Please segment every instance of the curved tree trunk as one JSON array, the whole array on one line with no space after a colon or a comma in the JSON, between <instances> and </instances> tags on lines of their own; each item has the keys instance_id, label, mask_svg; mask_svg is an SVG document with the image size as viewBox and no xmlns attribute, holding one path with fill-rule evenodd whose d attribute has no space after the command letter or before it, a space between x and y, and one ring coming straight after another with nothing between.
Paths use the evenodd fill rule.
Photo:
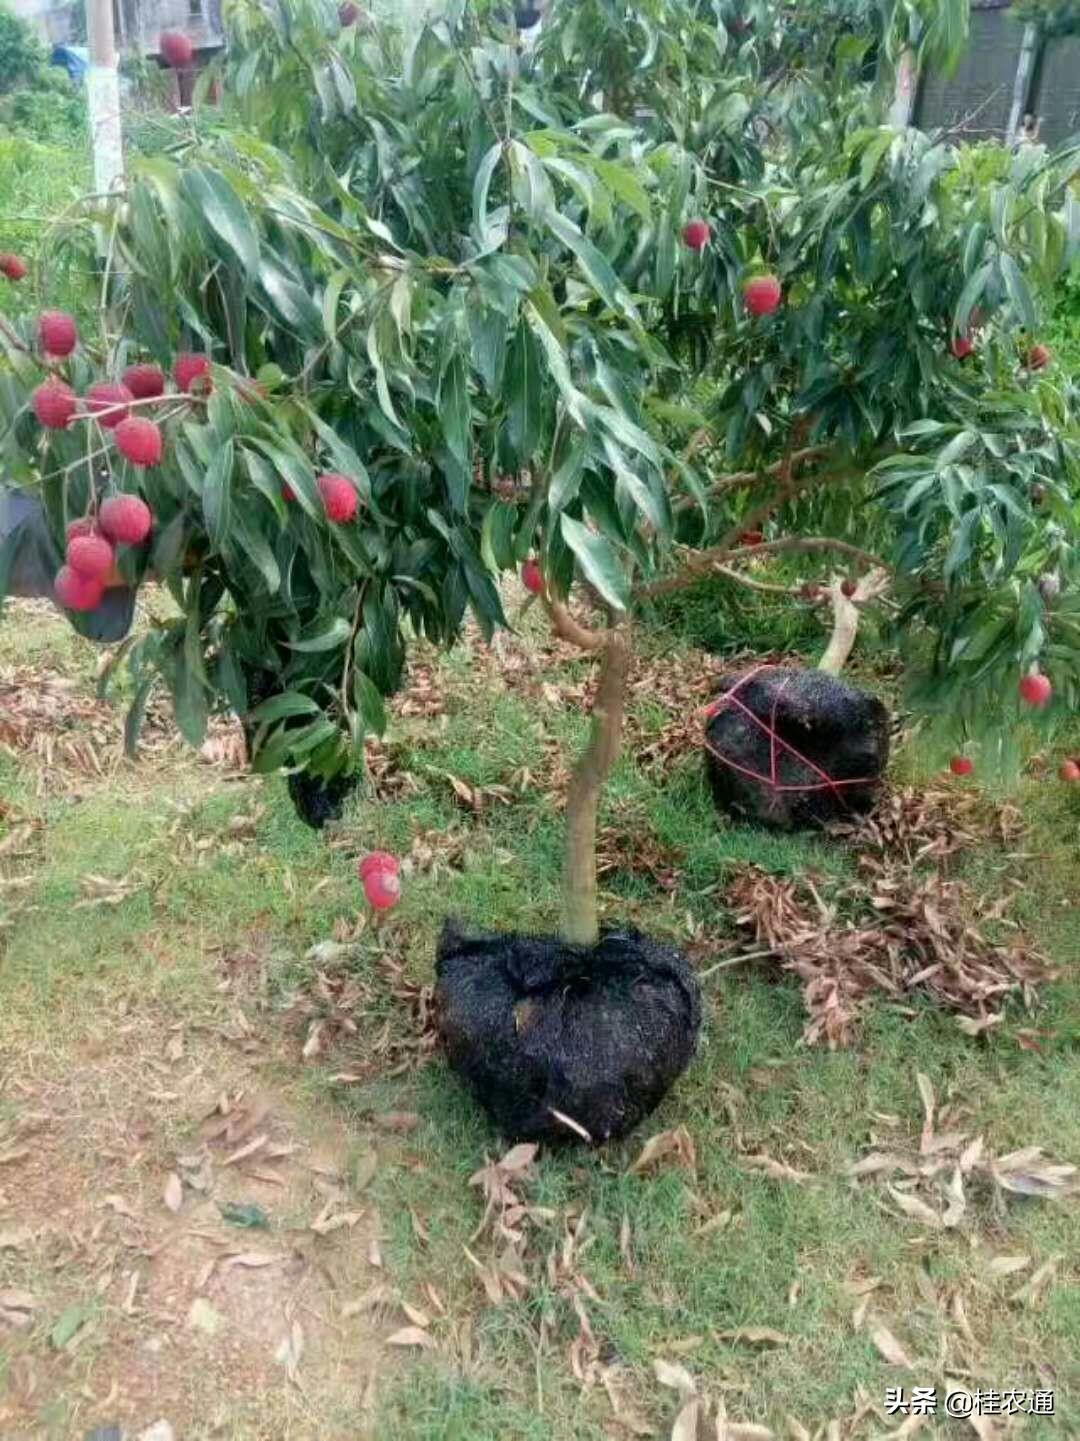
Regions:
<instances>
[{"instance_id":1,"label":"curved tree trunk","mask_svg":"<svg viewBox=\"0 0 1080 1441\"><path fill-rule=\"evenodd\" d=\"M567 796L563 888L563 938L570 943L585 946L595 945L599 937L597 897L596 844L598 805L604 786L620 753L630 658L630 649L625 627L611 628L603 648L598 687L593 709L590 738L573 774Z\"/></svg>"}]
</instances>

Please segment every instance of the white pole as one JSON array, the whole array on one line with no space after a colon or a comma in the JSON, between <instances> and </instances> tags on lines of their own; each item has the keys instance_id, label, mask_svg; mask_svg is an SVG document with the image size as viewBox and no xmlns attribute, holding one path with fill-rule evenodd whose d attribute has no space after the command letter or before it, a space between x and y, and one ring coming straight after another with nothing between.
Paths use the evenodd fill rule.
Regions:
<instances>
[{"instance_id":1,"label":"white pole","mask_svg":"<svg viewBox=\"0 0 1080 1441\"><path fill-rule=\"evenodd\" d=\"M1026 104L1037 41L1037 27L1030 23L1025 25L1014 84L1014 90L1006 140L1009 145L1014 144L1026 108Z\"/></svg>"},{"instance_id":2,"label":"white pole","mask_svg":"<svg viewBox=\"0 0 1080 1441\"><path fill-rule=\"evenodd\" d=\"M86 0L87 33L90 63L87 78L87 95L94 165L95 192L104 193L113 190L124 173L117 59L113 22L112 0Z\"/></svg>"}]
</instances>

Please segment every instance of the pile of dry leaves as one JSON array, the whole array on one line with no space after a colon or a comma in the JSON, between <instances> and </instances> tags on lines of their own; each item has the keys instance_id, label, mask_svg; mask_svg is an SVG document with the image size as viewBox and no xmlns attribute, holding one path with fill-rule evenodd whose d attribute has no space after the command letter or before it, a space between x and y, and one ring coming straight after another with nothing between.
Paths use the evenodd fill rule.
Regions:
<instances>
[{"instance_id":1,"label":"pile of dry leaves","mask_svg":"<svg viewBox=\"0 0 1080 1441\"><path fill-rule=\"evenodd\" d=\"M747 865L735 876L728 893L737 924L761 952L801 978L809 1021L803 1036L808 1044L823 1040L832 1048L849 1044L861 1011L870 994L882 991L899 1003L921 993L959 1014L962 1027L974 1035L1001 1022L1004 1000L1017 994L1030 1009L1038 986L1055 972L1008 914L1016 892L1002 888L994 899L949 873L949 858L976 841L978 800L942 791L905 791L886 797L875 814L863 822L842 828L858 854L858 878L823 900L811 876L779 877ZM1012 845L1021 830L1015 808L1003 807L993 813L992 824L1001 844Z\"/></svg>"}]
</instances>

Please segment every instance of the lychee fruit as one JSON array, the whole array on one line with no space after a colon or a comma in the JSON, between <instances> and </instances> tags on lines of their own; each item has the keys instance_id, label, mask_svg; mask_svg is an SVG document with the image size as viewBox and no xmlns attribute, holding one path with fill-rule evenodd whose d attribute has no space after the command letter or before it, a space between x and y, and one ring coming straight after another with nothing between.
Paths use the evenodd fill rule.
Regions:
<instances>
[{"instance_id":1,"label":"lychee fruit","mask_svg":"<svg viewBox=\"0 0 1080 1441\"><path fill-rule=\"evenodd\" d=\"M322 498L327 518L334 523L345 523L351 521L356 514L358 506L358 497L354 486L346 476L336 473L325 473L317 477L316 483Z\"/></svg>"},{"instance_id":2,"label":"lychee fruit","mask_svg":"<svg viewBox=\"0 0 1080 1441\"><path fill-rule=\"evenodd\" d=\"M743 546L750 547L755 547L761 545L764 540L764 533L760 530L750 530L743 533L740 538L740 542Z\"/></svg>"},{"instance_id":3,"label":"lychee fruit","mask_svg":"<svg viewBox=\"0 0 1080 1441\"><path fill-rule=\"evenodd\" d=\"M211 362L206 355L186 352L177 355L174 364L174 379L179 389L190 393L205 394L210 390L212 383L210 374Z\"/></svg>"},{"instance_id":4,"label":"lychee fruit","mask_svg":"<svg viewBox=\"0 0 1080 1441\"><path fill-rule=\"evenodd\" d=\"M121 379L135 399L155 398L164 394L166 381L164 373L159 366L149 363L136 363L126 369Z\"/></svg>"},{"instance_id":5,"label":"lychee fruit","mask_svg":"<svg viewBox=\"0 0 1080 1441\"><path fill-rule=\"evenodd\" d=\"M951 343L951 352L956 359L962 361L974 353L975 346L969 335L954 337Z\"/></svg>"},{"instance_id":6,"label":"lychee fruit","mask_svg":"<svg viewBox=\"0 0 1080 1441\"><path fill-rule=\"evenodd\" d=\"M115 560L113 548L103 535L93 534L79 535L69 540L66 552L66 564L81 576L102 581L111 573Z\"/></svg>"},{"instance_id":7,"label":"lychee fruit","mask_svg":"<svg viewBox=\"0 0 1080 1441\"><path fill-rule=\"evenodd\" d=\"M153 514L146 502L136 495L122 494L110 497L102 503L99 514L99 526L103 534L115 543L139 544L147 538L153 526Z\"/></svg>"},{"instance_id":8,"label":"lychee fruit","mask_svg":"<svg viewBox=\"0 0 1080 1441\"><path fill-rule=\"evenodd\" d=\"M116 444L121 454L134 465L140 467L153 467L160 463L163 452L163 438L159 427L152 421L144 417L129 417L118 424L115 429Z\"/></svg>"},{"instance_id":9,"label":"lychee fruit","mask_svg":"<svg viewBox=\"0 0 1080 1441\"><path fill-rule=\"evenodd\" d=\"M38 323L38 334L42 349L47 355L62 358L71 354L78 342L78 332L75 320L71 315L62 311L55 310L42 313Z\"/></svg>"},{"instance_id":10,"label":"lychee fruit","mask_svg":"<svg viewBox=\"0 0 1080 1441\"><path fill-rule=\"evenodd\" d=\"M297 499L296 493L292 486L287 483L283 483L281 491L282 499L287 503L295 503Z\"/></svg>"},{"instance_id":11,"label":"lychee fruit","mask_svg":"<svg viewBox=\"0 0 1080 1441\"><path fill-rule=\"evenodd\" d=\"M194 56L194 46L190 37L185 33L174 30L165 30L159 36L159 52L167 64L174 68L182 68L190 64Z\"/></svg>"},{"instance_id":12,"label":"lychee fruit","mask_svg":"<svg viewBox=\"0 0 1080 1441\"><path fill-rule=\"evenodd\" d=\"M358 870L368 903L377 911L389 910L398 904L401 895L400 864L396 857L386 852L373 852L363 858L359 865Z\"/></svg>"},{"instance_id":13,"label":"lychee fruit","mask_svg":"<svg viewBox=\"0 0 1080 1441\"><path fill-rule=\"evenodd\" d=\"M856 583L849 579L845 579L841 584L841 592L845 597L850 599L855 595L856 589Z\"/></svg>"},{"instance_id":14,"label":"lychee fruit","mask_svg":"<svg viewBox=\"0 0 1080 1441\"><path fill-rule=\"evenodd\" d=\"M0 273L12 281L21 281L28 273L26 264L20 257L10 252L0 254Z\"/></svg>"},{"instance_id":15,"label":"lychee fruit","mask_svg":"<svg viewBox=\"0 0 1080 1441\"><path fill-rule=\"evenodd\" d=\"M351 0L345 0L338 8L339 25L344 29L356 23L362 13L360 7Z\"/></svg>"},{"instance_id":16,"label":"lychee fruit","mask_svg":"<svg viewBox=\"0 0 1080 1441\"><path fill-rule=\"evenodd\" d=\"M705 248L711 237L711 228L708 222L702 219L693 219L683 229L682 236L684 243L689 249L699 252Z\"/></svg>"},{"instance_id":17,"label":"lychee fruit","mask_svg":"<svg viewBox=\"0 0 1080 1441\"><path fill-rule=\"evenodd\" d=\"M954 755L949 762L950 771L957 776L967 776L973 773L974 767L974 763L972 759L966 756L960 755Z\"/></svg>"},{"instance_id":18,"label":"lychee fruit","mask_svg":"<svg viewBox=\"0 0 1080 1441\"><path fill-rule=\"evenodd\" d=\"M42 425L50 429L65 429L77 412L77 398L74 391L67 384L53 377L35 389L31 398L31 406L37 418Z\"/></svg>"},{"instance_id":19,"label":"lychee fruit","mask_svg":"<svg viewBox=\"0 0 1080 1441\"><path fill-rule=\"evenodd\" d=\"M90 410L96 417L100 425L108 429L114 429L129 413L128 407L134 396L126 384L110 382L100 382L91 386L85 394Z\"/></svg>"},{"instance_id":20,"label":"lychee fruit","mask_svg":"<svg viewBox=\"0 0 1080 1441\"><path fill-rule=\"evenodd\" d=\"M78 538L92 535L98 532L93 518L87 515L71 520L66 529L66 539L68 543Z\"/></svg>"},{"instance_id":21,"label":"lychee fruit","mask_svg":"<svg viewBox=\"0 0 1080 1441\"><path fill-rule=\"evenodd\" d=\"M775 311L781 303L783 293L779 279L771 274L754 278L748 281L744 289L744 299L746 307L750 314L756 317L768 315Z\"/></svg>"},{"instance_id":22,"label":"lychee fruit","mask_svg":"<svg viewBox=\"0 0 1080 1441\"><path fill-rule=\"evenodd\" d=\"M91 578L81 574L66 564L57 573L54 583L54 597L63 608L73 611L89 611L95 609L101 602L104 592L104 586L101 578Z\"/></svg>"},{"instance_id":23,"label":"lychee fruit","mask_svg":"<svg viewBox=\"0 0 1080 1441\"><path fill-rule=\"evenodd\" d=\"M1059 777L1063 782L1074 783L1080 780L1080 765L1074 760L1065 760L1059 770Z\"/></svg>"},{"instance_id":24,"label":"lychee fruit","mask_svg":"<svg viewBox=\"0 0 1080 1441\"><path fill-rule=\"evenodd\" d=\"M1025 358L1025 366L1032 371L1044 369L1052 360L1052 351L1040 342L1029 349Z\"/></svg>"},{"instance_id":25,"label":"lychee fruit","mask_svg":"<svg viewBox=\"0 0 1080 1441\"><path fill-rule=\"evenodd\" d=\"M1019 691L1022 699L1029 705L1039 708L1046 706L1051 699L1053 692L1052 684L1048 677L1039 673L1034 673L1023 676L1019 684Z\"/></svg>"},{"instance_id":26,"label":"lychee fruit","mask_svg":"<svg viewBox=\"0 0 1080 1441\"><path fill-rule=\"evenodd\" d=\"M525 589L532 594L540 594L543 590L543 577L541 569L536 559L528 559L522 566L520 575L521 581Z\"/></svg>"},{"instance_id":27,"label":"lychee fruit","mask_svg":"<svg viewBox=\"0 0 1080 1441\"><path fill-rule=\"evenodd\" d=\"M366 880L367 876L372 870L387 869L397 873L400 868L400 862L394 854L384 851L373 851L362 857L358 864L358 874L361 881Z\"/></svg>"}]
</instances>

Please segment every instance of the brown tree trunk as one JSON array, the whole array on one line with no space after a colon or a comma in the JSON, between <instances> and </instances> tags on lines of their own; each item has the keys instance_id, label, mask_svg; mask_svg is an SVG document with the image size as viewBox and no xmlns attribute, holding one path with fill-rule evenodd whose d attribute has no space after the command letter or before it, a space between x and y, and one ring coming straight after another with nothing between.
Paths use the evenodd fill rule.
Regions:
<instances>
[{"instance_id":1,"label":"brown tree trunk","mask_svg":"<svg viewBox=\"0 0 1080 1441\"><path fill-rule=\"evenodd\" d=\"M563 883L563 938L574 945L595 946L599 936L597 896L596 851L597 816L600 796L621 749L630 649L625 627L614 627L609 631L603 649L597 693L593 708L590 738L574 772L568 792L566 808L566 832Z\"/></svg>"}]
</instances>

